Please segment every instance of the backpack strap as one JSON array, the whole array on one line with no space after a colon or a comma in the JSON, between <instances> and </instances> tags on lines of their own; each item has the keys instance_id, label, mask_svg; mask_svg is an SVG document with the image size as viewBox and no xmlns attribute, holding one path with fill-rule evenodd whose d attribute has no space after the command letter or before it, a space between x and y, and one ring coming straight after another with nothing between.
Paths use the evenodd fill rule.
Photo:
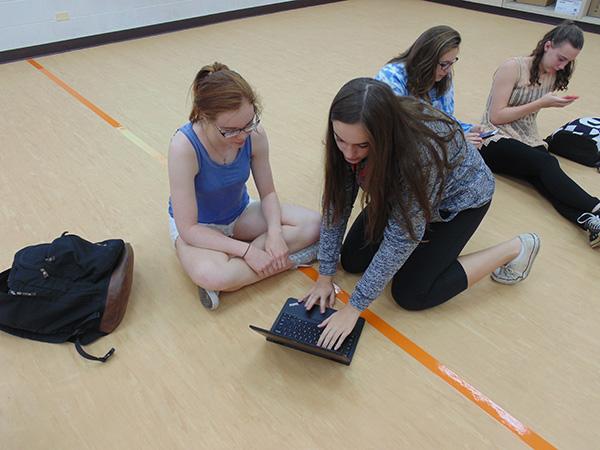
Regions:
<instances>
[{"instance_id":1,"label":"backpack strap","mask_svg":"<svg viewBox=\"0 0 600 450\"><path fill-rule=\"evenodd\" d=\"M89 360L98 361L104 363L115 353L115 348L111 348L105 355L101 357L97 357L90 354L85 351L82 346L80 340L80 335L77 335L76 339L74 342L77 352L84 358Z\"/></svg>"},{"instance_id":2,"label":"backpack strap","mask_svg":"<svg viewBox=\"0 0 600 450\"><path fill-rule=\"evenodd\" d=\"M85 321L81 323L79 328L75 331L69 339L69 341L73 342L75 346L77 351L83 358L94 361L98 361L104 363L114 354L116 348L111 348L105 355L101 357L97 357L88 353L83 349L81 341L81 337L88 337L83 329L85 324L99 317L99 313L95 312L89 316ZM89 339L87 343L91 342Z\"/></svg>"}]
</instances>

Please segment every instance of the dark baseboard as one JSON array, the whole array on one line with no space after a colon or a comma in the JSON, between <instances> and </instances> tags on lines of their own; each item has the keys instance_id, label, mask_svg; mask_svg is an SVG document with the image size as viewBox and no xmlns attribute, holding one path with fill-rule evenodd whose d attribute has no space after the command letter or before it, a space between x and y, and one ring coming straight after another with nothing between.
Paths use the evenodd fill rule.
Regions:
<instances>
[{"instance_id":1,"label":"dark baseboard","mask_svg":"<svg viewBox=\"0 0 600 450\"><path fill-rule=\"evenodd\" d=\"M427 0L432 2L474 10L487 13L522 19L554 25L558 24L564 20L563 18L552 17L541 14L516 10L478 3L462 0ZM573 19L581 29L585 31L600 34L600 25L583 22Z\"/></svg>"},{"instance_id":2,"label":"dark baseboard","mask_svg":"<svg viewBox=\"0 0 600 450\"><path fill-rule=\"evenodd\" d=\"M176 31L232 20L262 15L323 4L338 2L344 0L294 0L281 3L248 8L175 21L125 30L72 39L22 48L8 50L0 52L0 63L4 63L68 51L96 46L110 43L140 38L158 34Z\"/></svg>"}]
</instances>

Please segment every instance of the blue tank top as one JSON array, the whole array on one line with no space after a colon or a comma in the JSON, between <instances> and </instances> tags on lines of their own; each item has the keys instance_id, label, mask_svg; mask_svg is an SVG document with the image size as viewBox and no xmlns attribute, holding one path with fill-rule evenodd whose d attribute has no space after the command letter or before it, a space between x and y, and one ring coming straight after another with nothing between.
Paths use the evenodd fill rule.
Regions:
<instances>
[{"instance_id":1,"label":"blue tank top","mask_svg":"<svg viewBox=\"0 0 600 450\"><path fill-rule=\"evenodd\" d=\"M234 160L227 164L217 164L209 156L207 151L192 128L192 123L188 123L179 129L190 141L195 151L198 160L199 170L194 179L199 223L214 224L228 224L234 221L247 207L249 200L246 184L250 174L250 166L252 151L251 135L247 138ZM169 197L169 215L173 217L172 201Z\"/></svg>"}]
</instances>

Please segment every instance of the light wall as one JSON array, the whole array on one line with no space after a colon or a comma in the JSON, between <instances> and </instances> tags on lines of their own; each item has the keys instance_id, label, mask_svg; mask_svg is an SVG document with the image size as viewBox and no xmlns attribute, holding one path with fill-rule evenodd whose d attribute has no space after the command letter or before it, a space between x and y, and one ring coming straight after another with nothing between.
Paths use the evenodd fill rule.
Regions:
<instances>
[{"instance_id":1,"label":"light wall","mask_svg":"<svg viewBox=\"0 0 600 450\"><path fill-rule=\"evenodd\" d=\"M285 2L268 0L87 0L0 0L0 51L10 50L76 38L123 30L230 11Z\"/></svg>"}]
</instances>

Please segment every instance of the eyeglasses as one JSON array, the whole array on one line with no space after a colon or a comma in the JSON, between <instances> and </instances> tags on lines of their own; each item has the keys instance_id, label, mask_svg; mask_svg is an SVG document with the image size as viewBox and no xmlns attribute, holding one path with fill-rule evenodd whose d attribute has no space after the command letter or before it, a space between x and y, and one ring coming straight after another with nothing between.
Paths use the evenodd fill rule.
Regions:
<instances>
[{"instance_id":1,"label":"eyeglasses","mask_svg":"<svg viewBox=\"0 0 600 450\"><path fill-rule=\"evenodd\" d=\"M440 67L442 70L446 70L448 69L457 62L459 58L457 57L452 61L442 61L438 63Z\"/></svg>"},{"instance_id":2,"label":"eyeglasses","mask_svg":"<svg viewBox=\"0 0 600 450\"><path fill-rule=\"evenodd\" d=\"M260 118L258 114L255 115L251 122L243 128L230 130L223 130L215 124L215 127L224 138L231 138L239 135L243 133L251 133L257 130L260 123Z\"/></svg>"}]
</instances>

